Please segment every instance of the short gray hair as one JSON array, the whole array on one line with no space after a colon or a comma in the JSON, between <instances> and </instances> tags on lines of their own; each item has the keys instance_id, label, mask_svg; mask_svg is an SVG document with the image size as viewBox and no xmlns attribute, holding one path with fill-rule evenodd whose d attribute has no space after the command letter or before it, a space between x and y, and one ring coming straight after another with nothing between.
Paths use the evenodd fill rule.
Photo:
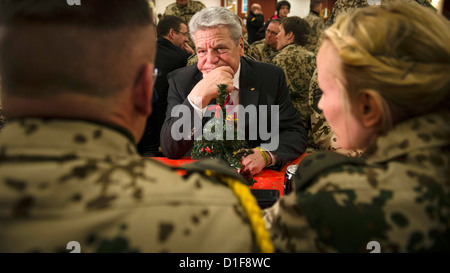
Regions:
<instances>
[{"instance_id":1,"label":"short gray hair","mask_svg":"<svg viewBox=\"0 0 450 273\"><path fill-rule=\"evenodd\" d=\"M189 26L191 37L195 37L194 35L197 30L203 30L211 28L215 28L219 26L224 26L228 28L232 39L237 46L242 35L242 26L239 17L229 10L225 8L221 7L210 7L202 10L196 13L191 19L189 23Z\"/></svg>"}]
</instances>

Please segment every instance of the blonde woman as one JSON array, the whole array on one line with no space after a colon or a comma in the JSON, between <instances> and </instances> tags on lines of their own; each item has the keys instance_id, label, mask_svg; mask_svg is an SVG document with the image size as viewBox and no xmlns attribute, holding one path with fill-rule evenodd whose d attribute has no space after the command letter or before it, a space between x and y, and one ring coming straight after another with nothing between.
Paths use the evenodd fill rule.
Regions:
<instances>
[{"instance_id":1,"label":"blonde woman","mask_svg":"<svg viewBox=\"0 0 450 273\"><path fill-rule=\"evenodd\" d=\"M355 252L396 252L449 251L450 125L450 24L445 18L430 9L417 5L392 3L359 9L347 16L340 17L334 25L325 31L324 40L318 55L318 83L323 92L319 105L337 138L338 146L347 149L360 149L364 151L363 158L351 158L335 153L318 152L306 157L299 166L295 178L295 192L282 199L265 212L265 220L277 251L296 252L306 251Z\"/></svg>"}]
</instances>

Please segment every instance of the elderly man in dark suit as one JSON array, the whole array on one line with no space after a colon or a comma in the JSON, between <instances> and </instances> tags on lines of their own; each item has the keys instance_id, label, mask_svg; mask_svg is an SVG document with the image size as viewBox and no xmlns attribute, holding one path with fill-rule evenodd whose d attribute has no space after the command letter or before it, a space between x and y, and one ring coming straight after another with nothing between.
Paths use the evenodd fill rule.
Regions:
<instances>
[{"instance_id":1,"label":"elderly man in dark suit","mask_svg":"<svg viewBox=\"0 0 450 273\"><path fill-rule=\"evenodd\" d=\"M253 149L254 153L242 159L243 170L254 175L260 172L263 168L268 167L279 170L288 162L296 158L303 153L306 147L306 132L301 123L299 114L292 104L282 69L272 65L253 61L243 57L244 40L242 36L242 28L238 17L223 7L205 8L191 19L189 26L191 35L194 39L199 60L197 64L176 70L168 75L169 84L168 105L165 121L161 133L161 145L162 151L168 158L178 158L188 155L193 146L194 141L202 131L202 127L207 119L202 117L210 104L216 104L217 84L225 84L234 105L256 109L254 115L245 121L245 138ZM263 129L271 131L269 139ZM237 119L245 119L239 115Z\"/></svg>"}]
</instances>

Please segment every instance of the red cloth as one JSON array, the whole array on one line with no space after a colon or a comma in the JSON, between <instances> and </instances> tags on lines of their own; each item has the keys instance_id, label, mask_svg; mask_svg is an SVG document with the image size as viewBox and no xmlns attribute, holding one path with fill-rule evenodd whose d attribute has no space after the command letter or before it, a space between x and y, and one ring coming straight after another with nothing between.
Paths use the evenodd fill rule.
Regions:
<instances>
[{"instance_id":1,"label":"red cloth","mask_svg":"<svg viewBox=\"0 0 450 273\"><path fill-rule=\"evenodd\" d=\"M284 190L284 183L285 173L288 166L293 165L298 165L299 163L307 154L303 154L303 155L287 164L281 171L277 171L268 169L264 169L261 173L254 177L257 182L250 189L275 189L279 191L281 196L283 196ZM172 160L164 157L153 157L152 159L159 161L167 165L174 166L180 166L186 164L196 161L188 157L176 160Z\"/></svg>"}]
</instances>

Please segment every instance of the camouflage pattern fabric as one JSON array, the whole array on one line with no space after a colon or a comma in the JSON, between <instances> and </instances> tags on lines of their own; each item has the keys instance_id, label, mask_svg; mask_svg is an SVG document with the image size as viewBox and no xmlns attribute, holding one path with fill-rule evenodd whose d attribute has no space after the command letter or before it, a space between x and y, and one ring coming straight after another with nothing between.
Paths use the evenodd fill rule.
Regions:
<instances>
[{"instance_id":1,"label":"camouflage pattern fabric","mask_svg":"<svg viewBox=\"0 0 450 273\"><path fill-rule=\"evenodd\" d=\"M229 188L218 179L212 179L196 171L187 177L182 177L161 163L148 159L142 159L137 152L132 139L118 129L95 123L74 120L22 119L8 121L0 137L0 203L0 252L67 252L66 245L72 240L80 243L82 252L252 252L257 251L249 222L237 198ZM229 177L236 172L226 173L217 165L217 172Z\"/></svg>"},{"instance_id":2,"label":"camouflage pattern fabric","mask_svg":"<svg viewBox=\"0 0 450 273\"><path fill-rule=\"evenodd\" d=\"M357 8L369 6L368 1L366 0L337 0L334 5L330 16L327 21L326 26L331 26L335 21L336 23L336 18L340 15L353 10ZM433 9L436 10L431 4L429 0L379 0L377 1L382 3L395 2L416 2L416 3Z\"/></svg>"},{"instance_id":3,"label":"camouflage pattern fabric","mask_svg":"<svg viewBox=\"0 0 450 273\"><path fill-rule=\"evenodd\" d=\"M202 9L206 8L205 4L201 3L203 2L193 0L189 0L188 4L185 7L181 8L177 7L177 4L175 3L170 4L167 6L163 15L172 15L180 18L186 22L188 28L189 30L189 22L195 13L202 10ZM193 42L191 37L189 37L189 41L188 44L192 49L195 46Z\"/></svg>"},{"instance_id":4,"label":"camouflage pattern fabric","mask_svg":"<svg viewBox=\"0 0 450 273\"><path fill-rule=\"evenodd\" d=\"M310 27L310 32L308 40L308 42L305 46L306 49L316 54L317 54L318 50L319 41L322 34L325 28L325 24L323 20L320 16L313 12L310 12L304 19L307 21Z\"/></svg>"},{"instance_id":5,"label":"camouflage pattern fabric","mask_svg":"<svg viewBox=\"0 0 450 273\"><path fill-rule=\"evenodd\" d=\"M299 45L291 44L285 47L275 54L271 60L272 63L282 68L284 71L286 78L287 85L289 89L291 98L294 105L301 115L302 122L305 128L307 127L308 113L308 96L310 81L316 67L316 55Z\"/></svg>"},{"instance_id":6,"label":"camouflage pattern fabric","mask_svg":"<svg viewBox=\"0 0 450 273\"><path fill-rule=\"evenodd\" d=\"M306 153L312 153L316 151L332 151L352 157L358 157L362 155L362 151L358 150L351 150L340 148L337 143L337 139L321 110L318 108L318 104L321 97L322 93L318 85L317 76L317 68L312 75L308 97L308 116L309 118L306 129L308 130L308 145Z\"/></svg>"},{"instance_id":7,"label":"camouflage pattern fabric","mask_svg":"<svg viewBox=\"0 0 450 273\"><path fill-rule=\"evenodd\" d=\"M365 154L364 164L354 164L348 163L333 165L334 153L322 153L312 154L303 159L294 178L295 192L281 199L271 208L265 210L265 220L277 251L284 252L369 252L366 245L371 241L378 241L381 247L381 252L435 252L450 251L450 172L450 112L432 114L411 119L399 124L384 136L378 138ZM313 168L322 165L332 166L326 170L316 173Z\"/></svg>"},{"instance_id":8,"label":"camouflage pattern fabric","mask_svg":"<svg viewBox=\"0 0 450 273\"><path fill-rule=\"evenodd\" d=\"M188 25L190 20L196 12L200 11L206 7L202 2L193 0L189 0L188 4L185 7L181 8L177 7L177 3L173 3L167 6L165 10L164 15L172 15L183 19Z\"/></svg>"},{"instance_id":9,"label":"camouflage pattern fabric","mask_svg":"<svg viewBox=\"0 0 450 273\"><path fill-rule=\"evenodd\" d=\"M251 44L248 50L248 54L252 56L255 60L263 62L270 63L270 59L271 55L275 54L278 50L274 49L268 45L265 39L262 39Z\"/></svg>"}]
</instances>

